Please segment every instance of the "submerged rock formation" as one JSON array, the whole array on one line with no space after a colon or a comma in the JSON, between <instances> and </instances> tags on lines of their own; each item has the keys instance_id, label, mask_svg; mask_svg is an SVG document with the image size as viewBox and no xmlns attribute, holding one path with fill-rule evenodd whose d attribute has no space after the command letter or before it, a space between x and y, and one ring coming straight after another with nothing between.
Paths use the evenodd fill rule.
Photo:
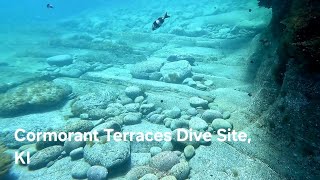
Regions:
<instances>
[{"instance_id":1,"label":"submerged rock formation","mask_svg":"<svg viewBox=\"0 0 320 180\"><path fill-rule=\"evenodd\" d=\"M64 88L55 84L51 82L45 81L41 81L37 82L32 82L23 84L17 87L7 91L6 93L0 95L0 116L17 116L17 115L41 110L54 107L65 101L67 97L71 92L71 88Z\"/></svg>"},{"instance_id":2,"label":"submerged rock formation","mask_svg":"<svg viewBox=\"0 0 320 180\"><path fill-rule=\"evenodd\" d=\"M319 17L320 7L318 1L310 0L306 1L294 0L283 1L269 0L259 0L259 5L273 9L273 15L270 27L262 36L261 41L261 48L257 52L263 60L258 68L255 81L256 90L254 94L254 103L251 110L260 116L258 123L260 128L266 128L271 133L269 141L277 146L284 143L281 148L282 152L278 151L273 156L278 156L285 160L289 168L284 170L285 165L276 160L254 152L253 154L266 162L276 171L290 179L317 179L316 167L319 167L319 158L320 136L319 132L320 102L320 83L319 79L320 65L320 24ZM251 59L257 60L252 55Z\"/></svg>"}]
</instances>

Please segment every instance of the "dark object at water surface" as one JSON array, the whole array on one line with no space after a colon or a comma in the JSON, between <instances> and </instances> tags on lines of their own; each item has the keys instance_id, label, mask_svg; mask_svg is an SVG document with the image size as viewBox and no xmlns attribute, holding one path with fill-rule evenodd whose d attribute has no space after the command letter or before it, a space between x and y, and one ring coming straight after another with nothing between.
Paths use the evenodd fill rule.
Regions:
<instances>
[{"instance_id":1,"label":"dark object at water surface","mask_svg":"<svg viewBox=\"0 0 320 180\"><path fill-rule=\"evenodd\" d=\"M170 17L166 12L164 16L165 17L160 17L155 21L153 22L152 29L153 31L159 28L163 24L165 19Z\"/></svg>"},{"instance_id":2,"label":"dark object at water surface","mask_svg":"<svg viewBox=\"0 0 320 180\"><path fill-rule=\"evenodd\" d=\"M252 12L252 9L249 9L249 12Z\"/></svg>"},{"instance_id":3,"label":"dark object at water surface","mask_svg":"<svg viewBox=\"0 0 320 180\"><path fill-rule=\"evenodd\" d=\"M47 4L47 8L49 9L53 9L54 8L53 5L49 4Z\"/></svg>"}]
</instances>

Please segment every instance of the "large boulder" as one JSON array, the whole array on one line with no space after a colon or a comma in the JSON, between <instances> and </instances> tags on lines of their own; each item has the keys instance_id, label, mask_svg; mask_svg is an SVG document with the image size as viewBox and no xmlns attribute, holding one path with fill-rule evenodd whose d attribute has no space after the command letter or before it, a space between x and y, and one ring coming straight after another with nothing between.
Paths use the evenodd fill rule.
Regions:
<instances>
[{"instance_id":1,"label":"large boulder","mask_svg":"<svg viewBox=\"0 0 320 180\"><path fill-rule=\"evenodd\" d=\"M60 104L66 100L68 96L71 92L71 88L65 88L57 85L51 82L45 81L26 83L19 86L10 90L5 93L0 95L0 116L15 116L20 114L25 113L33 112L50 108L54 107Z\"/></svg>"},{"instance_id":2,"label":"large boulder","mask_svg":"<svg viewBox=\"0 0 320 180\"><path fill-rule=\"evenodd\" d=\"M56 145L58 146L54 146L48 147L44 149L39 151L33 155L30 159L30 163L28 166L28 167L30 170L34 170L39 169L44 167L51 161L53 161L57 159L61 154L63 150L63 148L64 147Z\"/></svg>"},{"instance_id":3,"label":"large boulder","mask_svg":"<svg viewBox=\"0 0 320 180\"><path fill-rule=\"evenodd\" d=\"M170 170L173 166L179 163L179 158L176 153L175 153L171 151L165 151L158 154L153 157L152 158L150 162L150 167L152 167L158 170L162 171L166 171Z\"/></svg>"},{"instance_id":4,"label":"large boulder","mask_svg":"<svg viewBox=\"0 0 320 180\"><path fill-rule=\"evenodd\" d=\"M191 66L188 61L184 60L180 60L182 61L177 61L164 64L161 69L160 71L163 77L165 82L174 83L182 83L183 80L192 75L191 70Z\"/></svg>"},{"instance_id":5,"label":"large boulder","mask_svg":"<svg viewBox=\"0 0 320 180\"><path fill-rule=\"evenodd\" d=\"M130 72L131 72L131 74L134 78L143 79L159 80L161 76L161 73L159 73L160 69L163 65L165 61L161 59L156 59L154 60L150 60L138 63L133 66Z\"/></svg>"},{"instance_id":6,"label":"large boulder","mask_svg":"<svg viewBox=\"0 0 320 180\"><path fill-rule=\"evenodd\" d=\"M65 66L71 64L73 61L73 59L71 55L56 55L58 56L54 56L47 58L47 63L52 66Z\"/></svg>"},{"instance_id":7,"label":"large boulder","mask_svg":"<svg viewBox=\"0 0 320 180\"><path fill-rule=\"evenodd\" d=\"M110 93L107 91L100 91L102 92L91 93L83 95L77 98L75 102L72 105L72 112L75 116L79 116L80 114L85 113L91 114L90 111L93 112L95 108L96 109L103 109L107 108L108 104L115 98L113 94L114 93Z\"/></svg>"},{"instance_id":8,"label":"large boulder","mask_svg":"<svg viewBox=\"0 0 320 180\"><path fill-rule=\"evenodd\" d=\"M130 157L130 142L121 141L117 142L111 139L111 141L104 143L102 142L96 143L92 145L89 144L85 146L84 151L84 159L91 165L98 165L103 166L108 169L116 167L121 165L128 161Z\"/></svg>"}]
</instances>

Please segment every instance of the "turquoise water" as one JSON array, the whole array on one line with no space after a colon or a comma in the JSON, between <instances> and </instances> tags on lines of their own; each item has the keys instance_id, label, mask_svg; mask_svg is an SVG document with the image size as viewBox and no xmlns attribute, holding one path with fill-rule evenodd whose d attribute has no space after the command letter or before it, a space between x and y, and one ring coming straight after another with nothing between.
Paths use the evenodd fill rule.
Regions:
<instances>
[{"instance_id":1,"label":"turquoise water","mask_svg":"<svg viewBox=\"0 0 320 180\"><path fill-rule=\"evenodd\" d=\"M259 7L256 0L189 0L181 1L161 0L114 0L70 1L54 0L48 2L36 0L0 2L0 122L0 134L1 142L4 146L0 147L0 179L125 179L171 179L299 179L306 170L300 170L301 165L295 156L291 154L286 140L277 141L271 136L258 111L252 110L259 100L257 96L259 87L256 77L265 57L273 58L275 43L265 35L272 16L272 9ZM108 141L104 129L114 129L115 132L166 133L172 134L171 141ZM86 140L75 142L75 136L71 136L71 141L44 141L42 136L39 140L32 139L32 133L47 132L93 132L97 130L100 141ZM251 141L239 142L217 142L218 129L241 131L247 134ZM179 128L198 134L208 132L213 139L209 141L177 141ZM15 164L16 153L30 152L30 164ZM18 142L15 134L17 129L25 129L18 134L19 138L28 137L32 140ZM26 163L29 157L25 153L23 158ZM152 26L156 23L158 27L153 31ZM164 18L166 11L170 17ZM53 8L47 8L49 2Z\"/></svg>"}]
</instances>

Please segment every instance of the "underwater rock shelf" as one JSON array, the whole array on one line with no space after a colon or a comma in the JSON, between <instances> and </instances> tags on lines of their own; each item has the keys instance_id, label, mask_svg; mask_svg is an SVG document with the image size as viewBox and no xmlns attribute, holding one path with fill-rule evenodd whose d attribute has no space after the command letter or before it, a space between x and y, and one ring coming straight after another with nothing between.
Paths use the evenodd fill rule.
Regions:
<instances>
[{"instance_id":1,"label":"underwater rock shelf","mask_svg":"<svg viewBox=\"0 0 320 180\"><path fill-rule=\"evenodd\" d=\"M115 85L115 84L123 86L127 86L134 85L139 86L144 89L148 91L160 92L170 92L170 94L179 93L180 95L183 94L189 97L193 95L198 96L207 96L211 97L213 93L211 92L201 91L190 87L185 85L167 83L156 81L145 80L135 79L127 77L114 76L106 75L100 72L89 72L80 77L82 78L80 79L86 80L105 83Z\"/></svg>"}]
</instances>

